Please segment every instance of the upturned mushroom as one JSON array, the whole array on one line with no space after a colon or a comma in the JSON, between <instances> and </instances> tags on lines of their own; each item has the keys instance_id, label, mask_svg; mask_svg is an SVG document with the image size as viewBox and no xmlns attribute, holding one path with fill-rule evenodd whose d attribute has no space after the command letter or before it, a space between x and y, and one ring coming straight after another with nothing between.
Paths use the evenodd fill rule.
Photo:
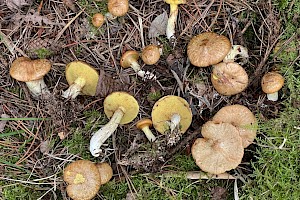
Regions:
<instances>
[{"instance_id":1,"label":"upturned mushroom","mask_svg":"<svg viewBox=\"0 0 300 200\"><path fill-rule=\"evenodd\" d=\"M97 84L99 79L99 75L98 73L93 67L86 63L81 61L73 61L66 66L66 70L65 72L67 81L70 86L67 90L63 92L62 97L75 99L79 94L89 95L90 96L94 96L96 92Z\"/></svg>"},{"instance_id":2,"label":"upturned mushroom","mask_svg":"<svg viewBox=\"0 0 300 200\"><path fill-rule=\"evenodd\" d=\"M155 80L156 78L156 76L152 73L148 71L146 71L146 72L142 70L138 62L139 57L139 53L137 51L129 50L130 51L126 51L122 56L120 61L120 65L124 68L126 68L130 67L136 72L138 76L142 77L144 79L150 79Z\"/></svg>"},{"instance_id":3,"label":"upturned mushroom","mask_svg":"<svg viewBox=\"0 0 300 200\"><path fill-rule=\"evenodd\" d=\"M125 92L113 92L105 98L104 103L104 111L107 117L111 120L99 130L94 133L90 141L90 151L93 156L97 157L100 155L101 149L102 144L110 137L120 124L127 124L135 119L139 111L139 107L138 103L134 97L129 94Z\"/></svg>"},{"instance_id":4,"label":"upturned mushroom","mask_svg":"<svg viewBox=\"0 0 300 200\"><path fill-rule=\"evenodd\" d=\"M100 188L101 184L101 179L99 171L96 165L92 162L88 160L78 160L68 165L64 170L63 175L63 179L68 185L66 189L69 197L75 200L89 200L93 198L98 192Z\"/></svg>"},{"instance_id":5,"label":"upturned mushroom","mask_svg":"<svg viewBox=\"0 0 300 200\"><path fill-rule=\"evenodd\" d=\"M153 124L151 119L145 119L147 118L143 119L142 119L137 122L136 127L144 132L145 135L150 142L152 142L156 140L156 138L152 132L149 127Z\"/></svg>"},{"instance_id":6,"label":"upturned mushroom","mask_svg":"<svg viewBox=\"0 0 300 200\"><path fill-rule=\"evenodd\" d=\"M100 27L104 24L105 20L104 14L103 16L101 13L97 13L93 15L92 19L92 23L95 27L99 28Z\"/></svg>"},{"instance_id":7,"label":"upturned mushroom","mask_svg":"<svg viewBox=\"0 0 300 200\"><path fill-rule=\"evenodd\" d=\"M279 100L278 99L278 91L282 88L284 84L284 80L283 76L276 72L267 72L263 77L261 81L261 85L263 92L265 92L267 95L268 100L275 101Z\"/></svg>"},{"instance_id":8,"label":"upturned mushroom","mask_svg":"<svg viewBox=\"0 0 300 200\"><path fill-rule=\"evenodd\" d=\"M236 62L234 61L238 58L241 58L242 60L241 64L245 64L248 60L249 57L248 50L247 48L242 46L243 45L232 45L232 47L228 54L226 56L223 60L223 62ZM238 56L240 57L237 57Z\"/></svg>"},{"instance_id":9,"label":"upturned mushroom","mask_svg":"<svg viewBox=\"0 0 300 200\"><path fill-rule=\"evenodd\" d=\"M101 185L105 184L112 178L113 174L113 170L111 166L106 162L101 162L103 163L97 163L96 166L99 171L100 176L101 180Z\"/></svg>"},{"instance_id":10,"label":"upturned mushroom","mask_svg":"<svg viewBox=\"0 0 300 200\"><path fill-rule=\"evenodd\" d=\"M185 133L189 127L191 123L192 119L192 114L191 109L187 101L184 99L180 97L172 95L168 95L168 96L163 97L157 101L154 105L151 113L152 117L153 125L156 130L162 134L165 134L168 129L171 133L172 132L176 129L178 129L181 134Z\"/></svg>"},{"instance_id":11,"label":"upturned mushroom","mask_svg":"<svg viewBox=\"0 0 300 200\"><path fill-rule=\"evenodd\" d=\"M225 63L223 62L213 66L213 68L211 76L211 81L214 87L220 94L229 96L230 95L234 95L239 93L246 89L248 85L248 76L246 72L243 67L242 67L238 64L234 62Z\"/></svg>"},{"instance_id":12,"label":"upturned mushroom","mask_svg":"<svg viewBox=\"0 0 300 200\"><path fill-rule=\"evenodd\" d=\"M129 1L127 0L108 0L108 11L110 12L106 14L110 15L109 14L116 17L120 17L123 16L128 12L129 8Z\"/></svg>"},{"instance_id":13,"label":"upturned mushroom","mask_svg":"<svg viewBox=\"0 0 300 200\"><path fill-rule=\"evenodd\" d=\"M170 11L169 18L167 24L166 34L168 39L175 37L175 27L177 19L178 13L178 5L182 4L186 4L186 0L165 0L166 3L170 5Z\"/></svg>"},{"instance_id":14,"label":"upturned mushroom","mask_svg":"<svg viewBox=\"0 0 300 200\"><path fill-rule=\"evenodd\" d=\"M205 67L216 64L222 61L229 52L230 52L231 48L231 44L228 38L222 35L219 35L215 33L211 32L205 32L193 37L190 41L187 48L187 54L190 61L194 66L201 67Z\"/></svg>"},{"instance_id":15,"label":"upturned mushroom","mask_svg":"<svg viewBox=\"0 0 300 200\"><path fill-rule=\"evenodd\" d=\"M226 106L222 108L216 113L212 119L213 122L219 123L223 122L224 123L229 123L236 127L242 140L243 146L245 148L252 144L256 136L257 126L257 121L253 113L246 107L245 106L236 104L237 105L234 105Z\"/></svg>"},{"instance_id":16,"label":"upturned mushroom","mask_svg":"<svg viewBox=\"0 0 300 200\"><path fill-rule=\"evenodd\" d=\"M38 97L50 94L50 93L44 81L44 76L49 72L51 68L51 64L49 60L45 59L31 60L30 58L26 57L20 57L13 61L13 62L10 69L10 73L11 77L19 81L24 82L25 82L32 95L35 97Z\"/></svg>"},{"instance_id":17,"label":"upturned mushroom","mask_svg":"<svg viewBox=\"0 0 300 200\"><path fill-rule=\"evenodd\" d=\"M236 168L241 162L244 154L244 149L242 144L242 140L236 127L231 124L227 123L216 123L212 121L208 121L202 126L201 133L204 138L200 138L196 139L191 149L192 155L197 165L205 172L213 174L220 174L232 169Z\"/></svg>"},{"instance_id":18,"label":"upturned mushroom","mask_svg":"<svg viewBox=\"0 0 300 200\"><path fill-rule=\"evenodd\" d=\"M141 57L144 63L148 65L153 65L159 61L161 55L161 51L159 47L156 45L149 45L147 46L142 50Z\"/></svg>"}]
</instances>

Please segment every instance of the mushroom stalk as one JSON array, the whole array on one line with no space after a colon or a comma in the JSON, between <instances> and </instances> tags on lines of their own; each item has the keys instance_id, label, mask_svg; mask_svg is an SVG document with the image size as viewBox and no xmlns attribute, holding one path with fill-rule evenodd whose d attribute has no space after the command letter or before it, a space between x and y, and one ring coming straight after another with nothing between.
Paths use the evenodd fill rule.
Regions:
<instances>
[{"instance_id":1,"label":"mushroom stalk","mask_svg":"<svg viewBox=\"0 0 300 200\"><path fill-rule=\"evenodd\" d=\"M179 114L176 113L172 115L170 123L170 128L171 134L175 129L175 128L179 126L181 118Z\"/></svg>"},{"instance_id":2,"label":"mushroom stalk","mask_svg":"<svg viewBox=\"0 0 300 200\"><path fill-rule=\"evenodd\" d=\"M178 13L178 5L176 4L170 4L170 13L169 18L167 24L166 34L168 39L170 40L173 36L174 38L175 32L175 27L177 19Z\"/></svg>"},{"instance_id":3,"label":"mushroom stalk","mask_svg":"<svg viewBox=\"0 0 300 200\"><path fill-rule=\"evenodd\" d=\"M271 101L277 101L278 99L278 92L273 93L267 94L267 99Z\"/></svg>"},{"instance_id":4,"label":"mushroom stalk","mask_svg":"<svg viewBox=\"0 0 300 200\"><path fill-rule=\"evenodd\" d=\"M76 79L73 84L71 84L67 90L63 92L62 97L67 98L72 97L70 98L74 99L79 95L81 90L84 86L86 82L86 80L82 78L81 79L80 77Z\"/></svg>"},{"instance_id":5,"label":"mushroom stalk","mask_svg":"<svg viewBox=\"0 0 300 200\"><path fill-rule=\"evenodd\" d=\"M152 80L150 79L156 80L156 76L152 73L148 71L145 72L145 71L141 69L139 64L135 61L134 60L131 64L132 69L136 72L138 76L142 77L144 79L148 79Z\"/></svg>"},{"instance_id":6,"label":"mushroom stalk","mask_svg":"<svg viewBox=\"0 0 300 200\"><path fill-rule=\"evenodd\" d=\"M117 128L124 115L125 111L126 110L122 107L119 107L114 113L109 122L99 130L96 132L95 132L90 141L90 151L93 156L97 157L100 155L101 149L100 149L102 145L113 133Z\"/></svg>"},{"instance_id":7,"label":"mushroom stalk","mask_svg":"<svg viewBox=\"0 0 300 200\"><path fill-rule=\"evenodd\" d=\"M156 139L156 138L153 134L149 127L150 126L146 126L141 129L145 134L147 138L150 142L154 142Z\"/></svg>"},{"instance_id":8,"label":"mushroom stalk","mask_svg":"<svg viewBox=\"0 0 300 200\"><path fill-rule=\"evenodd\" d=\"M43 77L42 79L31 81L26 82L26 84L28 88L31 92L33 96L37 97L38 96L50 94L50 92L47 87L45 83Z\"/></svg>"}]
</instances>

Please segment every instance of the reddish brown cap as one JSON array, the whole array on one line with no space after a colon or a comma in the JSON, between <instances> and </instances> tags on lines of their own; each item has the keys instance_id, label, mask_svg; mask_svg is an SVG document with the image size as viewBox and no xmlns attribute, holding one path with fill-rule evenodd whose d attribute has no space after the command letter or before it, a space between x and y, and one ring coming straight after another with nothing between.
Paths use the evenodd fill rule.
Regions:
<instances>
[{"instance_id":1,"label":"reddish brown cap","mask_svg":"<svg viewBox=\"0 0 300 200\"><path fill-rule=\"evenodd\" d=\"M15 79L19 81L26 82L42 79L50 70L51 68L51 64L49 60L45 59L31 60L30 58L24 57L20 57L13 61L13 62L10 69L10 75Z\"/></svg>"},{"instance_id":2,"label":"reddish brown cap","mask_svg":"<svg viewBox=\"0 0 300 200\"><path fill-rule=\"evenodd\" d=\"M148 65L153 65L159 61L160 57L160 51L158 46L154 45L149 45L147 46L143 49L141 57L144 63Z\"/></svg>"},{"instance_id":3,"label":"reddish brown cap","mask_svg":"<svg viewBox=\"0 0 300 200\"><path fill-rule=\"evenodd\" d=\"M101 182L101 178L98 169L94 163L88 160L77 160L66 167L63 174L63 178L66 183L68 183L67 190L68 195L73 199L76 200L89 200L93 198L98 192L100 188Z\"/></svg>"},{"instance_id":4,"label":"reddish brown cap","mask_svg":"<svg viewBox=\"0 0 300 200\"><path fill-rule=\"evenodd\" d=\"M231 49L231 44L228 38L222 35L219 35L215 33L211 32L205 32L193 37L189 43L187 49L188 58L193 65L199 67L207 67L207 66L216 64L222 61Z\"/></svg>"},{"instance_id":5,"label":"reddish brown cap","mask_svg":"<svg viewBox=\"0 0 300 200\"><path fill-rule=\"evenodd\" d=\"M130 51L126 51L122 56L120 61L120 65L124 68L132 67L131 66L132 62L137 62L139 58L139 54L138 52L133 50L128 50Z\"/></svg>"},{"instance_id":6,"label":"reddish brown cap","mask_svg":"<svg viewBox=\"0 0 300 200\"><path fill-rule=\"evenodd\" d=\"M207 121L203 126L201 132L204 138L198 138L194 143L191 150L193 158L198 166L204 171L213 174L220 174L224 172L235 168L241 163L244 153L244 149L242 145L242 141L238 131L234 126L228 123L220 123L218 124L212 121Z\"/></svg>"},{"instance_id":7,"label":"reddish brown cap","mask_svg":"<svg viewBox=\"0 0 300 200\"><path fill-rule=\"evenodd\" d=\"M101 185L106 184L111 179L113 175L113 171L111 166L106 162L102 162L104 163L97 163L96 165L99 171L101 179Z\"/></svg>"},{"instance_id":8,"label":"reddish brown cap","mask_svg":"<svg viewBox=\"0 0 300 200\"><path fill-rule=\"evenodd\" d=\"M257 121L253 113L246 107L245 106L236 104L236 105L225 106L218 111L212 119L214 122L219 123L223 122L232 124L233 125L238 129L240 137L242 138L243 146L245 148L249 146L254 140L256 136L257 126Z\"/></svg>"},{"instance_id":9,"label":"reddish brown cap","mask_svg":"<svg viewBox=\"0 0 300 200\"><path fill-rule=\"evenodd\" d=\"M108 0L108 9L109 13L113 15L114 16L118 16L116 17L123 16L128 12L129 8L129 4L128 0Z\"/></svg>"},{"instance_id":10,"label":"reddish brown cap","mask_svg":"<svg viewBox=\"0 0 300 200\"><path fill-rule=\"evenodd\" d=\"M265 93L270 94L277 92L282 88L284 84L284 80L283 76L276 72L267 72L263 77L261 81L261 85L262 89Z\"/></svg>"},{"instance_id":11,"label":"reddish brown cap","mask_svg":"<svg viewBox=\"0 0 300 200\"><path fill-rule=\"evenodd\" d=\"M232 95L237 94L245 90L248 85L248 76L246 72L243 67L242 67L238 64L234 62L226 63L222 62L213 66L213 70L211 76L211 80L214 87L220 94L225 95Z\"/></svg>"}]
</instances>

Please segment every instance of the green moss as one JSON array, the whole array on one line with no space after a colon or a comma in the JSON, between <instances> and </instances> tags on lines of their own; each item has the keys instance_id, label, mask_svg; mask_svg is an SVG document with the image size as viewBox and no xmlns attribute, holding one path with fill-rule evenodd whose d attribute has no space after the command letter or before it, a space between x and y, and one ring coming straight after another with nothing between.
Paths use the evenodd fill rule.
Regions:
<instances>
[{"instance_id":1,"label":"green moss","mask_svg":"<svg viewBox=\"0 0 300 200\"><path fill-rule=\"evenodd\" d=\"M52 51L45 48L41 48L34 51L34 53L38 55L36 56L40 59L44 59L52 55L53 53Z\"/></svg>"},{"instance_id":2,"label":"green moss","mask_svg":"<svg viewBox=\"0 0 300 200\"><path fill-rule=\"evenodd\" d=\"M7 186L7 182L0 182L0 186L2 187L2 198L6 200L35 200L42 196L43 194L42 192L34 190L31 188L27 186L18 184L14 184L9 186ZM1 198L1 194L0 196Z\"/></svg>"}]
</instances>

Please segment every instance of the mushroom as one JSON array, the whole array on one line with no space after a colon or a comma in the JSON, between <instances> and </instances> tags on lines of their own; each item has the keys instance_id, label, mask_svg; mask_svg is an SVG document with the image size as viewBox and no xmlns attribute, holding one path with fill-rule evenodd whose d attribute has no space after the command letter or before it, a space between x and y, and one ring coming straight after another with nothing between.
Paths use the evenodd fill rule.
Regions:
<instances>
[{"instance_id":1,"label":"mushroom","mask_svg":"<svg viewBox=\"0 0 300 200\"><path fill-rule=\"evenodd\" d=\"M249 56L248 53L248 49L240 45L232 45L232 47L228 54L226 56L223 60L223 62L234 62L236 58L236 56L241 55L239 56L243 59L242 60L241 64L245 64L248 60Z\"/></svg>"},{"instance_id":2,"label":"mushroom","mask_svg":"<svg viewBox=\"0 0 300 200\"><path fill-rule=\"evenodd\" d=\"M142 77L144 79L151 79L155 80L156 78L156 76L152 73L148 71L146 72L142 70L141 69L139 63L138 65L139 54L137 51L129 50L131 51L126 51L122 56L120 61L120 65L124 68L126 68L130 67L136 72L138 76Z\"/></svg>"},{"instance_id":3,"label":"mushroom","mask_svg":"<svg viewBox=\"0 0 300 200\"><path fill-rule=\"evenodd\" d=\"M149 141L152 142L156 140L156 138L153 134L151 130L148 128L153 124L151 119L142 119L138 121L136 125L137 128L143 131Z\"/></svg>"},{"instance_id":4,"label":"mushroom","mask_svg":"<svg viewBox=\"0 0 300 200\"><path fill-rule=\"evenodd\" d=\"M101 183L101 179L100 174L98 169L94 163L88 160L78 160L68 165L64 170L63 175L63 179L68 185L66 189L68 194L72 199L77 200L89 200L93 198L98 192L100 188Z\"/></svg>"},{"instance_id":5,"label":"mushroom","mask_svg":"<svg viewBox=\"0 0 300 200\"><path fill-rule=\"evenodd\" d=\"M169 18L167 24L166 34L168 39L170 40L171 38L175 37L175 27L177 19L178 13L178 5L181 4L186 4L186 0L165 0L166 3L170 5L170 13Z\"/></svg>"},{"instance_id":6,"label":"mushroom","mask_svg":"<svg viewBox=\"0 0 300 200\"><path fill-rule=\"evenodd\" d=\"M222 108L216 113L212 119L213 122L219 123L223 122L224 123L229 123L236 127L238 129L240 137L242 138L243 147L245 148L252 144L256 136L257 126L257 121L253 113L246 107L245 106L236 104L237 105L234 105L226 106Z\"/></svg>"},{"instance_id":7,"label":"mushroom","mask_svg":"<svg viewBox=\"0 0 300 200\"><path fill-rule=\"evenodd\" d=\"M153 65L158 62L160 58L161 52L160 48L156 45L149 45L145 47L142 51L141 57L144 63L148 65Z\"/></svg>"},{"instance_id":8,"label":"mushroom","mask_svg":"<svg viewBox=\"0 0 300 200\"><path fill-rule=\"evenodd\" d=\"M275 101L279 100L278 99L278 91L283 87L284 83L284 77L278 73L276 72L267 72L263 77L261 81L261 85L263 92L265 92L267 95L268 100Z\"/></svg>"},{"instance_id":9,"label":"mushroom","mask_svg":"<svg viewBox=\"0 0 300 200\"><path fill-rule=\"evenodd\" d=\"M234 62L225 63L223 62L213 66L213 68L211 76L211 81L214 87L220 94L225 95L232 95L237 94L245 90L248 84L248 76L246 72L243 67L242 67L238 64Z\"/></svg>"},{"instance_id":10,"label":"mushroom","mask_svg":"<svg viewBox=\"0 0 300 200\"><path fill-rule=\"evenodd\" d=\"M100 154L101 150L100 148L105 141L110 137L120 124L127 124L135 119L139 111L139 107L138 103L134 97L129 94L125 92L113 92L105 98L104 103L104 111L107 117L111 120L99 130L95 132L90 141L90 151L93 156L98 157Z\"/></svg>"},{"instance_id":11,"label":"mushroom","mask_svg":"<svg viewBox=\"0 0 300 200\"><path fill-rule=\"evenodd\" d=\"M231 44L228 38L222 35L219 35L215 33L211 32L205 32L193 37L190 41L188 45L187 50L188 57L190 61L194 66L201 67L205 67L216 64L222 61L229 52L231 48Z\"/></svg>"},{"instance_id":12,"label":"mushroom","mask_svg":"<svg viewBox=\"0 0 300 200\"><path fill-rule=\"evenodd\" d=\"M97 13L93 15L92 22L93 25L98 28L102 26L105 20L105 18L101 13Z\"/></svg>"},{"instance_id":13,"label":"mushroom","mask_svg":"<svg viewBox=\"0 0 300 200\"><path fill-rule=\"evenodd\" d=\"M156 130L162 134L165 134L169 129L172 133L175 129L179 129L181 134L185 133L189 127L191 123L192 119L192 113L189 105L187 101L184 99L180 97L172 95L168 95L168 96L163 97L156 102L153 107L152 112L152 117L153 125Z\"/></svg>"},{"instance_id":14,"label":"mushroom","mask_svg":"<svg viewBox=\"0 0 300 200\"><path fill-rule=\"evenodd\" d=\"M109 13L107 13L108 17L110 15L118 17L123 16L128 12L129 8L129 4L128 0L108 0L108 9Z\"/></svg>"},{"instance_id":15,"label":"mushroom","mask_svg":"<svg viewBox=\"0 0 300 200\"><path fill-rule=\"evenodd\" d=\"M38 97L44 95L49 95L50 93L44 81L43 77L49 72L51 68L51 64L49 60L45 59L31 60L30 58L26 57L20 57L13 61L10 69L10 73L11 77L19 81L24 82L25 82L28 88L34 97Z\"/></svg>"},{"instance_id":16,"label":"mushroom","mask_svg":"<svg viewBox=\"0 0 300 200\"><path fill-rule=\"evenodd\" d=\"M204 138L197 138L192 146L191 151L193 157L197 165L204 171L213 174L220 174L232 169L236 168L241 162L244 154L244 150L241 137L239 135L238 129L231 124L227 123L217 123L212 121L208 121L202 126L201 133Z\"/></svg>"},{"instance_id":17,"label":"mushroom","mask_svg":"<svg viewBox=\"0 0 300 200\"><path fill-rule=\"evenodd\" d=\"M106 162L102 162L104 163L97 163L96 166L98 168L100 175L101 181L101 185L106 184L111 179L113 175L113 171L111 166Z\"/></svg>"},{"instance_id":18,"label":"mushroom","mask_svg":"<svg viewBox=\"0 0 300 200\"><path fill-rule=\"evenodd\" d=\"M70 98L74 99L80 94L88 95L90 96L94 96L96 92L96 89L99 78L99 74L98 73L93 67L86 63L81 61L73 61L66 66L66 70L65 72L67 81L70 86L67 90L63 92L62 97L67 98L72 97Z\"/></svg>"}]
</instances>

